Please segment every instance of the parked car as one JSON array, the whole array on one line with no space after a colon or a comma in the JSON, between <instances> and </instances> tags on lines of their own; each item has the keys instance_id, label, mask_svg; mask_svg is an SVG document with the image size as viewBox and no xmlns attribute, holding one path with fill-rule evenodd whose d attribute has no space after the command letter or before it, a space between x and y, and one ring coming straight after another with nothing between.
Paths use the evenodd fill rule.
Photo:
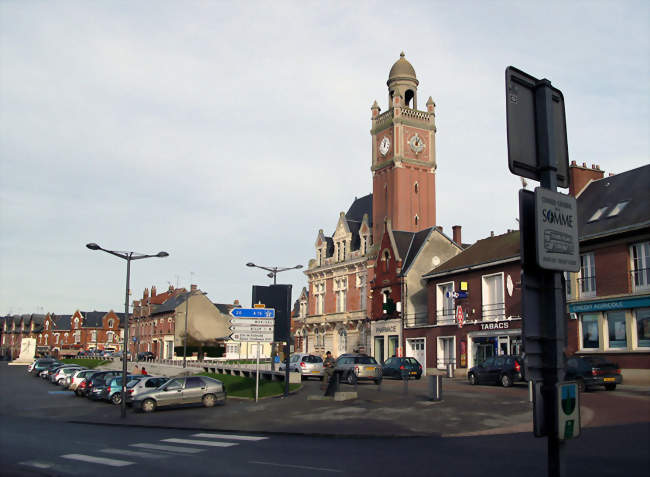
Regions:
<instances>
[{"instance_id":1,"label":"parked car","mask_svg":"<svg viewBox=\"0 0 650 477\"><path fill-rule=\"evenodd\" d=\"M135 398L143 393L154 390L166 383L170 379L166 377L152 376L142 375L140 380L133 380L127 383L127 404L132 403Z\"/></svg>"},{"instance_id":2,"label":"parked car","mask_svg":"<svg viewBox=\"0 0 650 477\"><path fill-rule=\"evenodd\" d=\"M380 384L382 380L382 367L374 358L364 354L352 353L340 355L335 363L334 373L338 375L340 380L344 380L349 384L354 384L360 380L372 380L376 384Z\"/></svg>"},{"instance_id":3,"label":"parked car","mask_svg":"<svg viewBox=\"0 0 650 477\"><path fill-rule=\"evenodd\" d=\"M297 372L301 373L301 378L312 377L317 377L322 380L324 373L323 360L320 356L303 353L298 353L290 356L289 363L289 370L292 372ZM279 371L285 371L285 363L281 363L279 366Z\"/></svg>"},{"instance_id":4,"label":"parked car","mask_svg":"<svg viewBox=\"0 0 650 477\"><path fill-rule=\"evenodd\" d=\"M383 377L393 377L399 379L403 379L405 374L407 378L420 379L422 374L422 366L415 358L409 357L392 357L387 359L382 368Z\"/></svg>"},{"instance_id":5,"label":"parked car","mask_svg":"<svg viewBox=\"0 0 650 477\"><path fill-rule=\"evenodd\" d=\"M156 359L156 355L153 352L147 351L143 352L141 352L137 354L137 360L140 361L152 361Z\"/></svg>"},{"instance_id":6,"label":"parked car","mask_svg":"<svg viewBox=\"0 0 650 477\"><path fill-rule=\"evenodd\" d=\"M192 376L185 378L175 378L168 381L157 389L142 393L133 398L133 407L144 412L152 412L158 407L163 406L192 404L201 403L206 407L212 407L219 401L226 401L226 395L225 387L221 381L211 378L203 376Z\"/></svg>"},{"instance_id":7,"label":"parked car","mask_svg":"<svg viewBox=\"0 0 650 477\"><path fill-rule=\"evenodd\" d=\"M85 394L89 399L96 400L103 399L104 395L105 389L112 378L122 374L122 371L101 371L91 375L85 388Z\"/></svg>"},{"instance_id":8,"label":"parked car","mask_svg":"<svg viewBox=\"0 0 650 477\"><path fill-rule=\"evenodd\" d=\"M31 372L36 376L40 376L41 372L48 369L48 368L62 364L57 360L53 358L40 358L35 362Z\"/></svg>"},{"instance_id":9,"label":"parked car","mask_svg":"<svg viewBox=\"0 0 650 477\"><path fill-rule=\"evenodd\" d=\"M500 384L504 387L508 387L512 386L514 382L525 381L524 361L522 357L518 355L501 355L488 358L482 363L471 368L468 372L468 379L470 384L474 385L483 383L490 384Z\"/></svg>"},{"instance_id":10,"label":"parked car","mask_svg":"<svg viewBox=\"0 0 650 477\"><path fill-rule=\"evenodd\" d=\"M589 387L598 386L604 386L606 390L611 391L615 390L617 385L622 383L622 378L618 364L610 362L600 357L583 357L573 356L567 360L565 380L569 381L576 380L581 391L586 391Z\"/></svg>"},{"instance_id":11,"label":"parked car","mask_svg":"<svg viewBox=\"0 0 650 477\"><path fill-rule=\"evenodd\" d=\"M77 371L85 368L78 365L68 366L62 367L53 375L52 380L53 383L62 386L65 382L67 378L71 376Z\"/></svg>"},{"instance_id":12,"label":"parked car","mask_svg":"<svg viewBox=\"0 0 650 477\"><path fill-rule=\"evenodd\" d=\"M63 363L65 364L59 364L59 365L48 368L47 373L46 371L45 379L46 379L53 384L55 384L54 376L62 369L66 368L75 367L79 367L79 365L73 364L69 364Z\"/></svg>"},{"instance_id":13,"label":"parked car","mask_svg":"<svg viewBox=\"0 0 650 477\"><path fill-rule=\"evenodd\" d=\"M109 401L116 405L120 405L122 401L121 391L122 389L122 375L121 375L108 380L107 379L108 385L103 388L102 395L102 399ZM127 389L130 384L135 384L145 376L139 375L127 375ZM128 388L127 391L128 394Z\"/></svg>"},{"instance_id":14,"label":"parked car","mask_svg":"<svg viewBox=\"0 0 650 477\"><path fill-rule=\"evenodd\" d=\"M70 381L68 385L68 389L75 392L80 383L87 377L98 371L89 369L82 369L84 368L78 370L69 377Z\"/></svg>"}]
</instances>

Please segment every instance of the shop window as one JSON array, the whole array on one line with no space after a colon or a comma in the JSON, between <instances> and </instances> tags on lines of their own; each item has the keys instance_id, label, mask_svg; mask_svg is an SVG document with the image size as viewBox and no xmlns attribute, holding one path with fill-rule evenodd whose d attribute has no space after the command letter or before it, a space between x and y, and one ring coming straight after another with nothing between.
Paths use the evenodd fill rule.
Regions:
<instances>
[{"instance_id":1,"label":"shop window","mask_svg":"<svg viewBox=\"0 0 650 477\"><path fill-rule=\"evenodd\" d=\"M397 354L399 347L399 336L397 335L391 335L389 336L388 337L388 356L393 357L397 356Z\"/></svg>"},{"instance_id":2,"label":"shop window","mask_svg":"<svg viewBox=\"0 0 650 477\"><path fill-rule=\"evenodd\" d=\"M637 339L638 347L650 348L650 308L645 308L636 310L636 323Z\"/></svg>"},{"instance_id":3,"label":"shop window","mask_svg":"<svg viewBox=\"0 0 650 477\"><path fill-rule=\"evenodd\" d=\"M595 262L593 252L581 255L580 284L580 290L581 296L595 296L596 292Z\"/></svg>"},{"instance_id":4,"label":"shop window","mask_svg":"<svg viewBox=\"0 0 650 477\"><path fill-rule=\"evenodd\" d=\"M607 315L609 346L611 348L627 348L626 325L625 311L617 311L615 312L608 312Z\"/></svg>"},{"instance_id":5,"label":"shop window","mask_svg":"<svg viewBox=\"0 0 650 477\"><path fill-rule=\"evenodd\" d=\"M643 242L641 243L635 244L630 247L631 263L633 281L635 290L646 289L650 288L650 242Z\"/></svg>"},{"instance_id":6,"label":"shop window","mask_svg":"<svg viewBox=\"0 0 650 477\"><path fill-rule=\"evenodd\" d=\"M598 315L594 314L586 314L581 316L582 334L582 349L599 349L599 338Z\"/></svg>"}]
</instances>

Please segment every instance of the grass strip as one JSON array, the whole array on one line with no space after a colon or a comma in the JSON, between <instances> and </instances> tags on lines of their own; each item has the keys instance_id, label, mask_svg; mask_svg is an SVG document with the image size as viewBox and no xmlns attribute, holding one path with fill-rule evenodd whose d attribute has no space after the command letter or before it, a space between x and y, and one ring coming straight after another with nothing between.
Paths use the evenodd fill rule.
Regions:
<instances>
[{"instance_id":1,"label":"grass strip","mask_svg":"<svg viewBox=\"0 0 650 477\"><path fill-rule=\"evenodd\" d=\"M232 396L253 399L255 398L255 378L224 374L208 373L199 373L201 375L217 379L223 382L228 396ZM284 394L284 381L273 381L260 379L259 388L259 398ZM294 383L289 386L290 391L298 389L301 384Z\"/></svg>"},{"instance_id":2,"label":"grass strip","mask_svg":"<svg viewBox=\"0 0 650 477\"><path fill-rule=\"evenodd\" d=\"M63 363L70 364L77 364L86 368L93 369L101 365L109 363L111 361L98 359L80 358L68 358L59 360Z\"/></svg>"}]
</instances>

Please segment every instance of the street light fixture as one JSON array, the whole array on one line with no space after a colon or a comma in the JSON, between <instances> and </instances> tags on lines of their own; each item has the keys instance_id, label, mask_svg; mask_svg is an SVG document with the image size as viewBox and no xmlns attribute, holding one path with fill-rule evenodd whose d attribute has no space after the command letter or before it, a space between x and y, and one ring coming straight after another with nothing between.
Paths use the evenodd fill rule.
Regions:
<instances>
[{"instance_id":1,"label":"street light fixture","mask_svg":"<svg viewBox=\"0 0 650 477\"><path fill-rule=\"evenodd\" d=\"M304 267L300 264L292 267L266 267L257 265L251 262L246 263L246 267L254 267L259 268L270 272L266 275L270 278L273 278L273 284L276 285L277 283L277 274L281 272L296 269L300 269Z\"/></svg>"},{"instance_id":2,"label":"street light fixture","mask_svg":"<svg viewBox=\"0 0 650 477\"><path fill-rule=\"evenodd\" d=\"M124 340L123 339L122 359L123 363L122 378L121 403L121 417L126 418L126 399L127 369L128 354L129 304L130 270L130 264L132 260L135 260L155 257L162 258L169 256L168 252L161 251L156 254L143 254L131 251L116 251L104 249L95 243L89 243L85 246L92 251L100 250L123 259L127 261L125 305Z\"/></svg>"}]
</instances>

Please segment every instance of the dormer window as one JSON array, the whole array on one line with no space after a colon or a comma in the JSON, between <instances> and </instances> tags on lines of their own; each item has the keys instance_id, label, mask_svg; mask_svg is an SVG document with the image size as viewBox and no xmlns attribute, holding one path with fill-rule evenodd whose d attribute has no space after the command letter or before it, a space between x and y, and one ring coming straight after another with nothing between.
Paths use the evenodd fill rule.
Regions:
<instances>
[{"instance_id":1,"label":"dormer window","mask_svg":"<svg viewBox=\"0 0 650 477\"><path fill-rule=\"evenodd\" d=\"M108 322L108 328L113 328L114 323L112 319L109 319Z\"/></svg>"},{"instance_id":2,"label":"dormer window","mask_svg":"<svg viewBox=\"0 0 650 477\"><path fill-rule=\"evenodd\" d=\"M76 328L80 327L79 326L79 319L77 316L74 320L75 329Z\"/></svg>"},{"instance_id":3,"label":"dormer window","mask_svg":"<svg viewBox=\"0 0 650 477\"><path fill-rule=\"evenodd\" d=\"M609 207L605 206L598 209L597 209L588 221L590 223L599 220L608 208Z\"/></svg>"},{"instance_id":4,"label":"dormer window","mask_svg":"<svg viewBox=\"0 0 650 477\"><path fill-rule=\"evenodd\" d=\"M614 217L620 214L620 213L630 201L626 200L620 202L611 210L607 216L608 218L610 217Z\"/></svg>"}]
</instances>

